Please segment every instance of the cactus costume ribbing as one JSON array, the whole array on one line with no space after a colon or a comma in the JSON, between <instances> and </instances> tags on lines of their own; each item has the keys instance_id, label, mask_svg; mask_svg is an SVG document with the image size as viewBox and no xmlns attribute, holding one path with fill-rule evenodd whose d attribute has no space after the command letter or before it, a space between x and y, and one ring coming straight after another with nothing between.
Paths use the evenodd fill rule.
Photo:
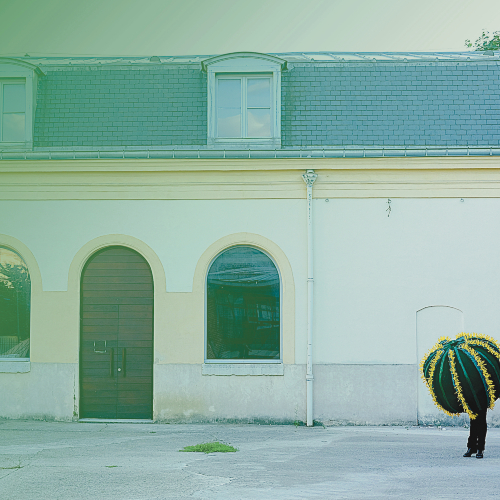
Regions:
<instances>
[{"instance_id":1,"label":"cactus costume ribbing","mask_svg":"<svg viewBox=\"0 0 500 500\"><path fill-rule=\"evenodd\" d=\"M437 406L448 415L452 416L466 412L472 420L478 413L489 408L493 409L495 400L500 396L500 348L494 339L478 334L460 333L454 341L446 337L440 338L437 343L423 359L420 366L422 375Z\"/></svg>"}]
</instances>

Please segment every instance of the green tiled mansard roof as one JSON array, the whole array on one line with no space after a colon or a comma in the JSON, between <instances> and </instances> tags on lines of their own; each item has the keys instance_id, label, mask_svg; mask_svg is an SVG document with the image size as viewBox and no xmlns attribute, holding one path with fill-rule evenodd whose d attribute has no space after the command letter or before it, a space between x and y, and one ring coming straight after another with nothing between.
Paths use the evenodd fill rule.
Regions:
<instances>
[{"instance_id":1,"label":"green tiled mansard roof","mask_svg":"<svg viewBox=\"0 0 500 500\"><path fill-rule=\"evenodd\" d=\"M282 149L307 148L419 146L436 147L471 146L500 146L500 56L469 52L456 54L364 53L273 54L288 61L288 69L282 72L281 133ZM38 78L37 103L34 131L34 150L132 148L207 148L207 80L200 63L209 56L188 57L123 58L24 58L43 69L43 75Z\"/></svg>"}]
</instances>

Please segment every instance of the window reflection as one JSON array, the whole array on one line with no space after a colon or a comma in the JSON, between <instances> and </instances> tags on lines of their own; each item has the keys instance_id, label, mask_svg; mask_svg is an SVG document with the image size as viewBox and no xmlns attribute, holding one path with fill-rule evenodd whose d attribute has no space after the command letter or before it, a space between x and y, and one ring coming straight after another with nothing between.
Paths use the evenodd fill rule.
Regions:
<instances>
[{"instance_id":1,"label":"window reflection","mask_svg":"<svg viewBox=\"0 0 500 500\"><path fill-rule=\"evenodd\" d=\"M241 112L240 108L236 109L226 108L219 108L218 115L218 120L217 124L218 132L219 137L223 137L234 138L241 137Z\"/></svg>"},{"instance_id":2,"label":"window reflection","mask_svg":"<svg viewBox=\"0 0 500 500\"><path fill-rule=\"evenodd\" d=\"M25 88L25 84L4 84L3 108L3 112L24 113L26 104Z\"/></svg>"},{"instance_id":3,"label":"window reflection","mask_svg":"<svg viewBox=\"0 0 500 500\"><path fill-rule=\"evenodd\" d=\"M247 89L248 94L247 103L248 107L260 107L270 108L270 78L248 78Z\"/></svg>"},{"instance_id":4,"label":"window reflection","mask_svg":"<svg viewBox=\"0 0 500 500\"><path fill-rule=\"evenodd\" d=\"M242 77L218 77L217 82L217 115L216 119L217 137L222 138L272 138L271 113L271 77Z\"/></svg>"},{"instance_id":5,"label":"window reflection","mask_svg":"<svg viewBox=\"0 0 500 500\"><path fill-rule=\"evenodd\" d=\"M242 360L246 359L275 360L280 359L280 283L278 271L270 258L262 252L254 248L245 246L237 246L229 249L220 254L211 265L207 278L207 359L227 359Z\"/></svg>"},{"instance_id":6,"label":"window reflection","mask_svg":"<svg viewBox=\"0 0 500 500\"><path fill-rule=\"evenodd\" d=\"M0 81L0 94L1 92L0 113L1 117L0 128L1 135L0 139L4 142L22 142L25 140L26 102L26 91L24 83L9 83L6 81Z\"/></svg>"},{"instance_id":7,"label":"window reflection","mask_svg":"<svg viewBox=\"0 0 500 500\"><path fill-rule=\"evenodd\" d=\"M270 109L248 109L248 137L270 137L271 133Z\"/></svg>"},{"instance_id":8,"label":"window reflection","mask_svg":"<svg viewBox=\"0 0 500 500\"><path fill-rule=\"evenodd\" d=\"M241 79L218 79L217 96L218 107L217 118L217 128L219 137L223 137L234 138L241 137Z\"/></svg>"},{"instance_id":9,"label":"window reflection","mask_svg":"<svg viewBox=\"0 0 500 500\"><path fill-rule=\"evenodd\" d=\"M17 113L12 113L8 114L4 114L3 117L2 130L3 128L3 141L8 142L20 142L24 141L25 137L25 114Z\"/></svg>"},{"instance_id":10,"label":"window reflection","mask_svg":"<svg viewBox=\"0 0 500 500\"><path fill-rule=\"evenodd\" d=\"M31 285L30 276L25 262L18 254L7 248L0 247L0 358L28 358L30 354L30 307Z\"/></svg>"}]
</instances>

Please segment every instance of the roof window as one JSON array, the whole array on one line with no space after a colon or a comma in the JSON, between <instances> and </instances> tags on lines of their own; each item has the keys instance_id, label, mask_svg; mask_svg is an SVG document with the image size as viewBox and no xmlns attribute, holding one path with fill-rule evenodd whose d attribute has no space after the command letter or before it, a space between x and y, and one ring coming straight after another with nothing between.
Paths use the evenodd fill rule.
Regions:
<instances>
[{"instance_id":1,"label":"roof window","mask_svg":"<svg viewBox=\"0 0 500 500\"><path fill-rule=\"evenodd\" d=\"M207 145L217 147L255 148L264 147L281 147L281 72L286 66L286 61L270 55L244 52L228 54L211 58L202 63L203 69L207 72L208 98L208 130Z\"/></svg>"},{"instance_id":2,"label":"roof window","mask_svg":"<svg viewBox=\"0 0 500 500\"><path fill-rule=\"evenodd\" d=\"M7 58L0 58L0 149L20 148L25 149L32 149L33 143L33 130L34 114L36 103L36 87L37 77L43 73L37 67L19 60Z\"/></svg>"}]
</instances>

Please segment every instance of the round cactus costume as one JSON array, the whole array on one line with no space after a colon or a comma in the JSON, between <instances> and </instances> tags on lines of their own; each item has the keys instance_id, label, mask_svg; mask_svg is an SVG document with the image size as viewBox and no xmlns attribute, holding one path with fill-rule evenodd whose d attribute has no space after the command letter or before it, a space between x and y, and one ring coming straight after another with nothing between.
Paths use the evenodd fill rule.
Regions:
<instances>
[{"instance_id":1,"label":"round cactus costume","mask_svg":"<svg viewBox=\"0 0 500 500\"><path fill-rule=\"evenodd\" d=\"M472 420L476 417L477 413L488 408L493 409L495 400L500 396L500 347L495 340L485 335L477 334L460 333L455 340L445 337L439 339L437 343L422 360L420 366L422 376L428 387L435 404L448 415L453 416L466 412Z\"/></svg>"}]
</instances>

